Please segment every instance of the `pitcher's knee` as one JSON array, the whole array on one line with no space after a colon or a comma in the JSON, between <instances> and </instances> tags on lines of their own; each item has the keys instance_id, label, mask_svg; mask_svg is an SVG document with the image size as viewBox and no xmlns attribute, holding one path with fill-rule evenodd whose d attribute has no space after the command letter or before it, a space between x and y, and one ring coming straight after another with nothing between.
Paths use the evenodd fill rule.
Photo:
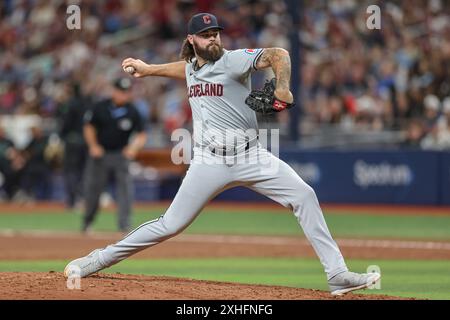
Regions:
<instances>
[{"instance_id":1,"label":"pitcher's knee","mask_svg":"<svg viewBox=\"0 0 450 320\"><path fill-rule=\"evenodd\" d=\"M164 224L165 229L165 233L167 237L173 237L182 232L186 227L187 226L181 225L183 224L171 223L169 224L167 223Z\"/></svg>"},{"instance_id":2,"label":"pitcher's knee","mask_svg":"<svg viewBox=\"0 0 450 320\"><path fill-rule=\"evenodd\" d=\"M294 207L303 206L308 203L315 202L317 201L317 197L315 192L313 188L308 185L306 185L300 190L295 198L295 202Z\"/></svg>"}]
</instances>

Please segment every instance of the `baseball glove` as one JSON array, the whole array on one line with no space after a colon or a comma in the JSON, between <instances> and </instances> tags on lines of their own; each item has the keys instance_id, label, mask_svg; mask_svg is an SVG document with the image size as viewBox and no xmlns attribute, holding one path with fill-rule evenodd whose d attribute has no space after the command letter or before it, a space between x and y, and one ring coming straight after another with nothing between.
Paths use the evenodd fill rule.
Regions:
<instances>
[{"instance_id":1,"label":"baseball glove","mask_svg":"<svg viewBox=\"0 0 450 320\"><path fill-rule=\"evenodd\" d=\"M264 114L271 114L275 112L279 112L283 110L288 109L295 105L295 103L288 103L280 100L275 97L274 93L276 86L276 78L272 78L271 80L267 80L263 88L258 90L252 90L248 97L246 98L245 103L252 109L257 112Z\"/></svg>"}]
</instances>

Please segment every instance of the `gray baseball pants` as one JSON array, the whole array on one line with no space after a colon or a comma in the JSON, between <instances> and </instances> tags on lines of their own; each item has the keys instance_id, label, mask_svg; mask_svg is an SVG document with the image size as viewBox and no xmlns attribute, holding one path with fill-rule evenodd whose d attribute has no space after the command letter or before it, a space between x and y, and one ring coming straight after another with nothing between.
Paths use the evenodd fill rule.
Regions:
<instances>
[{"instance_id":1,"label":"gray baseball pants","mask_svg":"<svg viewBox=\"0 0 450 320\"><path fill-rule=\"evenodd\" d=\"M100 251L100 262L106 266L110 266L144 249L162 242L180 233L191 224L207 203L219 193L235 186L245 186L291 209L320 260L329 279L339 273L348 270L340 250L329 232L315 193L311 187L305 183L291 167L258 144L245 152L246 163L233 164L237 157L227 157L216 155L199 148L194 148L194 157L183 181L173 201L165 213L157 219L145 223L138 227L117 243L108 246Z\"/></svg>"}]
</instances>

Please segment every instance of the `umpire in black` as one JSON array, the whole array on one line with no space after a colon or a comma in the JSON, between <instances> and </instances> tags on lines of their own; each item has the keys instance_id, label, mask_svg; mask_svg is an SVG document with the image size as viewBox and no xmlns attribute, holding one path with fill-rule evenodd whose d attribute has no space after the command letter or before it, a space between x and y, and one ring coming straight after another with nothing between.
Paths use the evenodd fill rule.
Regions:
<instances>
[{"instance_id":1,"label":"umpire in black","mask_svg":"<svg viewBox=\"0 0 450 320\"><path fill-rule=\"evenodd\" d=\"M111 98L94 104L92 108L85 113L83 130L89 153L85 174L85 211L82 232L88 231L94 219L99 207L99 199L108 181L109 175L113 173L116 189L118 208L118 227L121 232L129 232L130 224L130 217L132 198L132 182L129 173L129 161L135 157L140 149L144 147L147 137L143 120L137 110L132 103L131 80L127 78L120 78L114 81Z\"/></svg>"}]
</instances>

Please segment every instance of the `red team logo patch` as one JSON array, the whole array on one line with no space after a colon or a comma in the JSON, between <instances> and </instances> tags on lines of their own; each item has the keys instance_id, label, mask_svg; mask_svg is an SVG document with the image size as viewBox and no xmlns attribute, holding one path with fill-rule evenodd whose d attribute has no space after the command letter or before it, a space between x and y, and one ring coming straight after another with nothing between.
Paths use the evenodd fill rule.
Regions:
<instances>
[{"instance_id":1,"label":"red team logo patch","mask_svg":"<svg viewBox=\"0 0 450 320\"><path fill-rule=\"evenodd\" d=\"M273 107L278 111L284 110L286 108L287 104L284 102L278 100L274 100Z\"/></svg>"},{"instance_id":2,"label":"red team logo patch","mask_svg":"<svg viewBox=\"0 0 450 320\"><path fill-rule=\"evenodd\" d=\"M209 15L205 15L204 17L203 15L203 20L205 24L210 24L211 22L211 17Z\"/></svg>"},{"instance_id":3,"label":"red team logo patch","mask_svg":"<svg viewBox=\"0 0 450 320\"><path fill-rule=\"evenodd\" d=\"M245 53L250 54L251 54L251 55L256 53L257 50L255 49L247 49L246 48Z\"/></svg>"}]
</instances>

